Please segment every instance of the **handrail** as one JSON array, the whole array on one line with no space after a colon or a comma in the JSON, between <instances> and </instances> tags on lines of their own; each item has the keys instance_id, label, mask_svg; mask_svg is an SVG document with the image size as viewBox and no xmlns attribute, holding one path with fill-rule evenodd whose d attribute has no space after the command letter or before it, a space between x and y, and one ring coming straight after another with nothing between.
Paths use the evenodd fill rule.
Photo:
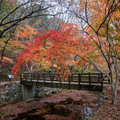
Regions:
<instances>
[{"instance_id":1,"label":"handrail","mask_svg":"<svg viewBox=\"0 0 120 120\"><path fill-rule=\"evenodd\" d=\"M43 83L45 87L47 82L51 83L51 86L52 88L54 83L59 83L60 88L64 82L65 83L68 84L68 88L71 89L71 84L78 84L78 88L80 91L82 83L86 83L89 84L89 90L93 90L90 88L92 88L92 84L94 83L99 84L97 83L101 84L101 90L103 87L104 81L104 77L102 73L72 73L72 74L68 76L68 80L64 81L66 82L61 81L60 74L56 73L21 73L20 75L20 79L21 85L22 83L27 84L27 82L31 82L31 85L33 85L33 82L37 81L36 82L37 87L39 82L43 82ZM109 85L109 80L108 83Z\"/></svg>"}]
</instances>

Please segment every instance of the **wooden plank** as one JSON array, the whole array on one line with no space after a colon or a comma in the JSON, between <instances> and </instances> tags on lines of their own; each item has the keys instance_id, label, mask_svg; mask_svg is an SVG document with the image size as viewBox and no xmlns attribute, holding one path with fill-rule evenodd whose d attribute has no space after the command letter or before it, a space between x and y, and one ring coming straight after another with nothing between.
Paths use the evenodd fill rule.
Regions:
<instances>
[{"instance_id":1,"label":"wooden plank","mask_svg":"<svg viewBox=\"0 0 120 120\"><path fill-rule=\"evenodd\" d=\"M90 73L90 75L98 75L99 74L100 75L102 73ZM89 73L81 73L81 75L89 75Z\"/></svg>"}]
</instances>

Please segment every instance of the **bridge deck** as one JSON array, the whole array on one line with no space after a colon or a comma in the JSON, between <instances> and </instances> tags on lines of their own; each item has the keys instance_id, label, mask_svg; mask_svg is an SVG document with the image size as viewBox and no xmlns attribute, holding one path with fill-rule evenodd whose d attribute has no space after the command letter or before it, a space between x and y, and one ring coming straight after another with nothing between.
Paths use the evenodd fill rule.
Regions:
<instances>
[{"instance_id":1,"label":"bridge deck","mask_svg":"<svg viewBox=\"0 0 120 120\"><path fill-rule=\"evenodd\" d=\"M27 82L34 82L38 83L36 82L44 83L44 80L34 80L30 81L32 80L27 80ZM69 84L69 82L61 82L61 83L58 81L53 81L53 85L54 83L61 84ZM79 83L77 82L70 82L70 84L76 85L74 84L78 85ZM91 83L91 85L101 85L101 83ZM89 83L80 83L82 85L89 85ZM51 81L45 81L45 83L51 83ZM105 84L103 83L104 86L109 85L107 83Z\"/></svg>"}]
</instances>

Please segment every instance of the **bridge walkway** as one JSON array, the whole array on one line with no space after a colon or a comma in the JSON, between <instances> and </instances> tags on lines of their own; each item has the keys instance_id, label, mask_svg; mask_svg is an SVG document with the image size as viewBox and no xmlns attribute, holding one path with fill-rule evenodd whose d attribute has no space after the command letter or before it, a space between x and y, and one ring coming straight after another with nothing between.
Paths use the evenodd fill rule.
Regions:
<instances>
[{"instance_id":1,"label":"bridge walkway","mask_svg":"<svg viewBox=\"0 0 120 120\"><path fill-rule=\"evenodd\" d=\"M25 85L36 86L50 87L57 88L70 89L81 90L85 89L83 90L97 91L101 91L103 90L103 86L108 85L106 84L110 84L110 81L101 73L78 73L78 74L76 73L69 75L67 79L65 80L61 80L60 75L56 73L21 73L20 76L20 80L21 84Z\"/></svg>"}]
</instances>

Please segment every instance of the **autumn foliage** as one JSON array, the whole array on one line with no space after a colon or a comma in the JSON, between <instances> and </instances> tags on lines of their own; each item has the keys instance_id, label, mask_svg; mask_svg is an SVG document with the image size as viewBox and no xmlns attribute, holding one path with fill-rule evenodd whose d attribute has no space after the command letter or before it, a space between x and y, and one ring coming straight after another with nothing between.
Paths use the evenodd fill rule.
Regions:
<instances>
[{"instance_id":1,"label":"autumn foliage","mask_svg":"<svg viewBox=\"0 0 120 120\"><path fill-rule=\"evenodd\" d=\"M13 64L13 60L7 57L3 57L2 61L1 59L2 65L0 66L4 67L7 67Z\"/></svg>"},{"instance_id":2,"label":"autumn foliage","mask_svg":"<svg viewBox=\"0 0 120 120\"><path fill-rule=\"evenodd\" d=\"M77 1L71 0L66 1L70 3L70 7L69 12L73 13L69 15L74 15L75 21L77 21L76 18L78 18L82 22L81 27L77 24L71 24L73 23L68 24L62 23L60 29L61 30L45 30L41 31L37 34L36 30L29 26L21 27L21 31L17 32L16 37L24 40L29 39L23 46L24 41L11 42L12 46L22 47L21 54L16 58L16 62L12 70L12 74L18 76L21 70L27 66L34 63L34 66L38 65L43 64L49 68L53 65L56 66L55 70L59 73L65 78L71 71L69 66L75 66L80 67L84 66L88 63L94 66L98 71L103 73L111 81L112 85L112 91L113 91L112 95L116 97L118 81L120 76L118 73L120 73L119 63L120 63L120 26L120 0L81 0ZM116 101L113 100L113 103L116 104ZM1 45L5 43L3 43L3 41Z\"/></svg>"},{"instance_id":3,"label":"autumn foliage","mask_svg":"<svg viewBox=\"0 0 120 120\"><path fill-rule=\"evenodd\" d=\"M93 51L95 56L96 55L100 52L99 51L95 52L96 48L94 42L100 40L104 42L104 40L100 38L96 38L95 36L89 36L86 34L80 34L79 31L79 26L76 24L67 24L63 23L61 24L61 28L59 31L55 30L49 30L41 31L38 33L38 37L36 37L34 41L32 41L25 47L25 51L22 52L16 59L16 63L13 68L12 70L12 74L16 75L14 76L18 75L21 69L21 66L25 66L26 63L34 61L35 63L35 65L40 63L42 61L48 61L47 64L48 62L47 66L50 67L52 64L53 62L56 66L56 71L60 73L61 74L62 72L64 76L67 76L70 71L68 67L68 66L73 65L75 66L76 65L80 67L85 65L87 61L86 61L80 58L87 58L87 56L88 56L92 57ZM75 56L77 56L76 59L75 58L74 60Z\"/></svg>"}]
</instances>

